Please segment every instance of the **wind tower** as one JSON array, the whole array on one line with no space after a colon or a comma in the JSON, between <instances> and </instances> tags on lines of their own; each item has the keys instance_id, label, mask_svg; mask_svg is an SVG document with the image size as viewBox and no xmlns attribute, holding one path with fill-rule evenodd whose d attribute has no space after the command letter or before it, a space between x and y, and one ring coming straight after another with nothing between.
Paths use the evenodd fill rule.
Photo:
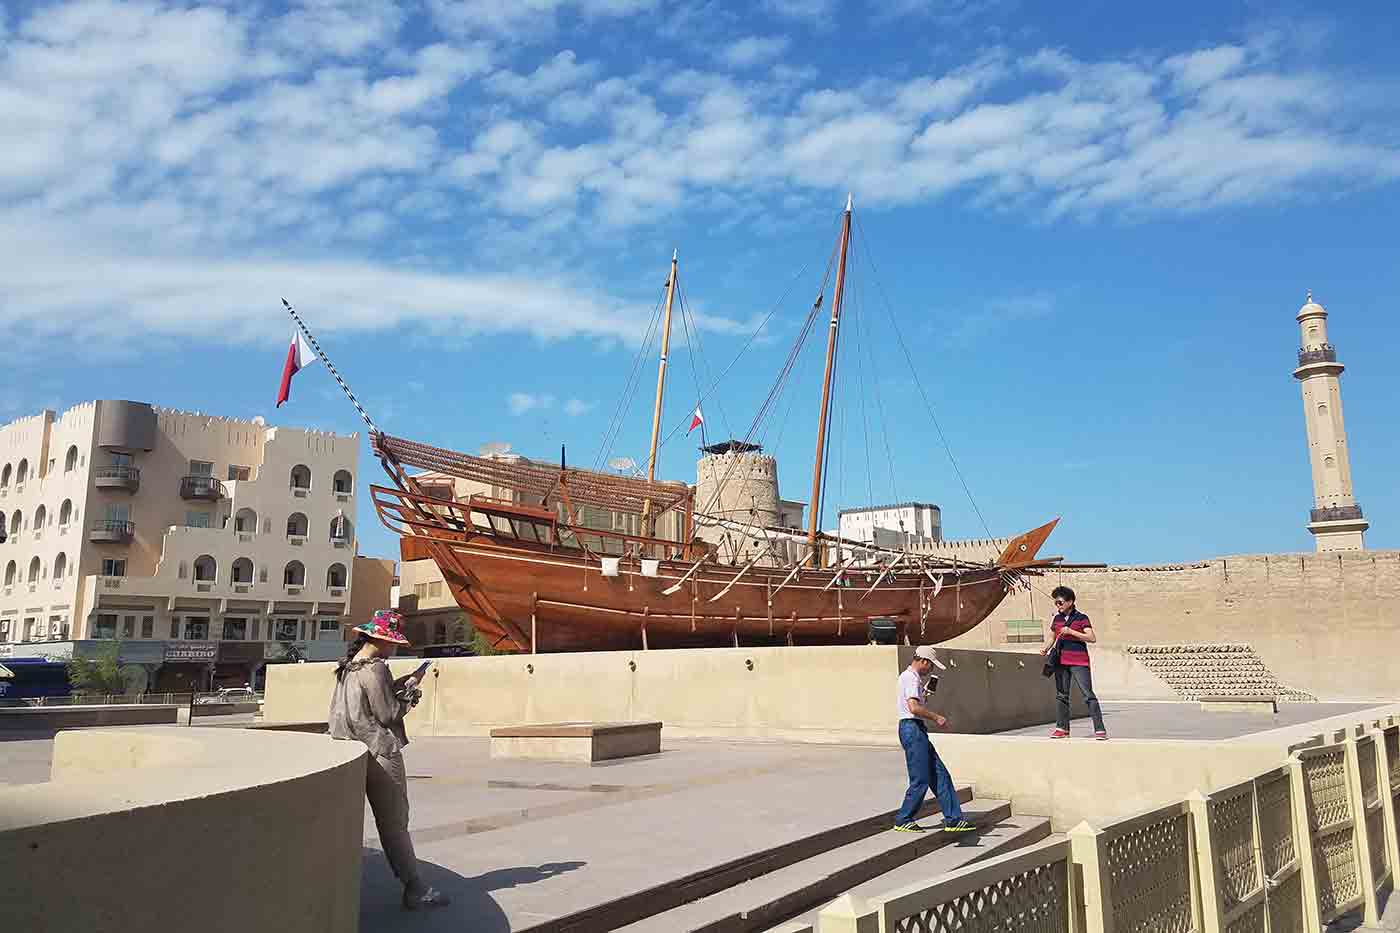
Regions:
<instances>
[{"instance_id":1,"label":"wind tower","mask_svg":"<svg viewBox=\"0 0 1400 933\"><path fill-rule=\"evenodd\" d=\"M1327 311L1314 301L1310 290L1306 302L1297 315L1301 331L1301 344L1294 376L1301 384L1315 499L1307 528L1314 535L1318 552L1364 550L1364 532L1369 526L1354 498L1338 377L1345 370L1327 336Z\"/></svg>"}]
</instances>

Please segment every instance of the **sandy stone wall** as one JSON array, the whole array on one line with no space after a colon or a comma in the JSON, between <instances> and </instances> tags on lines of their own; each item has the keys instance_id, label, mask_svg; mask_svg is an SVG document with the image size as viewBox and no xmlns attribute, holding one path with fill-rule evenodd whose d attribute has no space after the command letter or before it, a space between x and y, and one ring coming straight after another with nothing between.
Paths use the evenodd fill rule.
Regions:
<instances>
[{"instance_id":1,"label":"sandy stone wall","mask_svg":"<svg viewBox=\"0 0 1400 933\"><path fill-rule=\"evenodd\" d=\"M1035 580L1032 593L1014 592L982 626L949 644L961 647L1003 647L1009 621L1035 619L1047 624L1053 612L1048 593L1061 582L1076 590L1078 606L1090 616L1104 647L1224 642L1248 644L1283 683L1315 694L1322 699L1388 699L1400 693L1400 679L1395 672L1395 657L1400 648L1400 551L1370 551L1357 553L1244 555L1219 558L1182 565L1053 571Z\"/></svg>"}]
</instances>

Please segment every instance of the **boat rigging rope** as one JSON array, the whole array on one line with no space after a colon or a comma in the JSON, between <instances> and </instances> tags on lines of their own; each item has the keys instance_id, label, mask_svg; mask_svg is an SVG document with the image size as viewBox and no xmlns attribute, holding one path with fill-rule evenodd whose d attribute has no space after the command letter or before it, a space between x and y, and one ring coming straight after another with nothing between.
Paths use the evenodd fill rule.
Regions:
<instances>
[{"instance_id":1,"label":"boat rigging rope","mask_svg":"<svg viewBox=\"0 0 1400 933\"><path fill-rule=\"evenodd\" d=\"M931 423L933 424L955 474L988 537L994 537L986 520L977 504L959 467L946 437L938 421L933 407L919 377L911 355L896 322L892 306L871 260L872 276L878 287L900 347L907 361L917 389L928 411ZM866 244L865 253L870 253L863 226L857 218L857 225L862 243Z\"/></svg>"},{"instance_id":2,"label":"boat rigging rope","mask_svg":"<svg viewBox=\"0 0 1400 933\"><path fill-rule=\"evenodd\" d=\"M624 423L626 414L636 391L642 362L650 348L660 322L660 311L664 297L664 291L654 307L644 339L639 347L623 390L619 397L618 404L599 448L599 452L594 464L594 471L600 471L612 453L613 447Z\"/></svg>"}]
</instances>

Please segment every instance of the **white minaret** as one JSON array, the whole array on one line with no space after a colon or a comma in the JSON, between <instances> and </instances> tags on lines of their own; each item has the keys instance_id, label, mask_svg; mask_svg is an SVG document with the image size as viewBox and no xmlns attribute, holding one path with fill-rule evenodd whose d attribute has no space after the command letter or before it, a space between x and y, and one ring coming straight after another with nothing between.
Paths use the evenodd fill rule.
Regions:
<instances>
[{"instance_id":1,"label":"white minaret","mask_svg":"<svg viewBox=\"0 0 1400 933\"><path fill-rule=\"evenodd\" d=\"M1314 302L1310 290L1306 302L1297 315L1302 335L1297 367L1292 374L1301 384L1315 497L1307 529L1315 536L1317 551L1364 550L1364 532L1369 527L1354 499L1340 392L1339 377L1345 367L1338 362L1335 348L1328 342L1326 309Z\"/></svg>"}]
</instances>

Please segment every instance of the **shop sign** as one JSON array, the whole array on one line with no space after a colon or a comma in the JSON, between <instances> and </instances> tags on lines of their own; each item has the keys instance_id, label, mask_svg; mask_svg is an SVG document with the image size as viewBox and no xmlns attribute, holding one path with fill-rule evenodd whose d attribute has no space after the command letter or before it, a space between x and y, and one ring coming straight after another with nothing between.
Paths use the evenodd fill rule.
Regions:
<instances>
[{"instance_id":1,"label":"shop sign","mask_svg":"<svg viewBox=\"0 0 1400 933\"><path fill-rule=\"evenodd\" d=\"M167 663L177 662L212 662L217 658L218 650L218 643L213 641L183 641L181 642L166 642L163 660Z\"/></svg>"},{"instance_id":2,"label":"shop sign","mask_svg":"<svg viewBox=\"0 0 1400 933\"><path fill-rule=\"evenodd\" d=\"M121 664L159 664L165 659L165 649L163 643L159 642L124 641L120 643L118 658Z\"/></svg>"},{"instance_id":3,"label":"shop sign","mask_svg":"<svg viewBox=\"0 0 1400 933\"><path fill-rule=\"evenodd\" d=\"M225 641L220 643L218 658L220 662L231 663L248 663L261 662L265 656L265 645L260 642L241 642Z\"/></svg>"}]
</instances>

